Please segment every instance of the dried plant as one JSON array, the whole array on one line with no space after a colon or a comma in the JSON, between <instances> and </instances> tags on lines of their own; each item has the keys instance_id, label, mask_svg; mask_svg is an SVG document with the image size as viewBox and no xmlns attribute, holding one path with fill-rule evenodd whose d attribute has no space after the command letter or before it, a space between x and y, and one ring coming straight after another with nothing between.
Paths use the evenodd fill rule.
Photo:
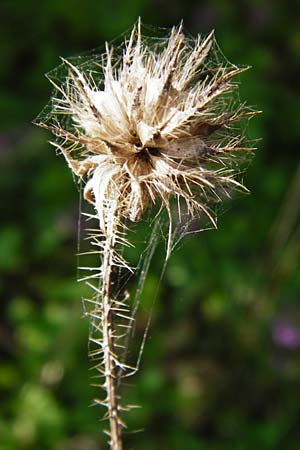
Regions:
<instances>
[{"instance_id":1,"label":"dried plant","mask_svg":"<svg viewBox=\"0 0 300 450\"><path fill-rule=\"evenodd\" d=\"M193 217L205 214L215 226L215 220L211 212L211 204L231 194L233 188L243 188L236 178L238 157L251 149L244 143L244 136L236 125L243 118L254 113L236 98L236 84L232 79L246 69L232 65L221 57L212 32L205 38L192 39L184 34L182 25L173 28L165 39L147 39L141 32L141 24L138 20L129 37L125 39L120 52L107 44L105 53L75 62L71 59L63 61L64 74L62 83L56 72L48 76L55 89L47 116L44 111L35 123L50 130L57 138L52 143L64 156L72 172L85 182L84 198L93 204L100 229L92 234L92 243L101 254L101 265L88 281L94 291L89 314L92 326L90 340L93 345L90 355L97 371L104 379L105 398L98 402L106 406L109 425L110 446L114 450L122 449L122 423L119 384L120 378L134 373L136 368L128 366L120 355L133 320L127 299L116 297L112 287L112 267L128 267L118 248L128 244L126 231L131 222L138 222L145 210L156 204L160 210L167 210L169 220L167 259L171 253L174 207L180 223L184 214ZM92 283L93 278L98 284Z\"/></svg>"}]
</instances>

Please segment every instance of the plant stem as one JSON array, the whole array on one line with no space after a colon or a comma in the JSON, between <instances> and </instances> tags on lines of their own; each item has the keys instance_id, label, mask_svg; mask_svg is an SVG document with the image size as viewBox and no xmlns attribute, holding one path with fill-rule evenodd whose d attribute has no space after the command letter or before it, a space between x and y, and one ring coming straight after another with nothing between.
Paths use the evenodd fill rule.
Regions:
<instances>
[{"instance_id":1,"label":"plant stem","mask_svg":"<svg viewBox=\"0 0 300 450\"><path fill-rule=\"evenodd\" d=\"M107 393L106 401L108 412L109 424L110 446L111 450L122 450L122 423L120 417L120 411L119 398L117 393L118 377L118 370L116 363L116 359L114 355L114 347L115 334L113 316L113 301L110 297L111 271L112 269L114 245L114 236L115 220L112 218L107 234L106 242L103 253L102 272L103 281L102 286L102 322L103 344L104 375L105 379L104 385Z\"/></svg>"}]
</instances>

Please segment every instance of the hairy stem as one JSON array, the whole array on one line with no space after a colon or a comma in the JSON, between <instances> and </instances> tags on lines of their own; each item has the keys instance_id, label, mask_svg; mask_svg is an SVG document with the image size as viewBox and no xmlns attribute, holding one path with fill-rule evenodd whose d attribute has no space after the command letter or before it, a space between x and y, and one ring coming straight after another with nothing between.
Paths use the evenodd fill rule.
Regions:
<instances>
[{"instance_id":1,"label":"hairy stem","mask_svg":"<svg viewBox=\"0 0 300 450\"><path fill-rule=\"evenodd\" d=\"M114 343L115 339L115 333L113 315L113 300L110 296L111 277L111 273L113 261L114 237L115 220L113 218L108 230L106 242L103 253L102 272L103 281L102 288L102 319L103 349L104 373L105 380L104 385L107 393L106 404L108 409L110 444L111 450L122 450L122 424L120 416L120 410L119 399L117 391L118 381L118 368L116 364L116 358L114 355L115 347Z\"/></svg>"}]
</instances>

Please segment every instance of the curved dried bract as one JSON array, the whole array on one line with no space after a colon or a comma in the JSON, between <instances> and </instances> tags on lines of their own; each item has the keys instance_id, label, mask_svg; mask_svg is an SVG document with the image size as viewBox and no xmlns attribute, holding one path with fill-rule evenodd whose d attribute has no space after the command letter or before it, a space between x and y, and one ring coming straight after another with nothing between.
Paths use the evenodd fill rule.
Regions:
<instances>
[{"instance_id":1,"label":"curved dried bract","mask_svg":"<svg viewBox=\"0 0 300 450\"><path fill-rule=\"evenodd\" d=\"M117 317L121 318L123 328L130 328L132 319L125 303L113 297L111 290L111 272L113 266L126 266L115 247L126 244L125 222L137 222L145 210L155 204L162 209L166 209L169 217L168 257L171 252L173 207L177 208L179 222L182 209L191 217L203 212L216 224L210 210L211 204L231 194L232 188L242 188L236 178L238 157L251 149L244 144L244 138L237 125L241 119L254 113L238 101L234 78L246 69L236 67L221 57L212 32L205 38L192 39L184 34L182 25L172 28L168 36L162 39L148 39L142 35L139 20L119 51L106 45L106 52L93 60L83 59L81 63L63 59L64 77L61 83L53 73L48 76L55 88L48 115L43 114L36 120L37 124L50 130L57 137L53 144L64 156L72 172L85 182L84 197L95 206L96 216L99 221L100 235L93 236L93 244L100 249L102 260L100 271L89 277L100 280L100 285L91 285L95 292L90 315L93 331L102 336L89 339L95 347L90 356L96 360L96 369L105 379L106 399L99 401L107 407L110 424L111 447L115 450L122 449L118 377L132 372L131 368L120 362L118 351L123 334L117 335Z\"/></svg>"}]
</instances>

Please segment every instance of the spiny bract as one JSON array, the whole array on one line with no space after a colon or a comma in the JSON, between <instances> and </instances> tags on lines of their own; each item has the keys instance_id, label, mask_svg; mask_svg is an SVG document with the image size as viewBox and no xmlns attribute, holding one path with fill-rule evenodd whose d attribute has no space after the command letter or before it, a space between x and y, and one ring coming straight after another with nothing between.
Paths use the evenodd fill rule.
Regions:
<instances>
[{"instance_id":1,"label":"spiny bract","mask_svg":"<svg viewBox=\"0 0 300 450\"><path fill-rule=\"evenodd\" d=\"M170 198L177 198L179 216L183 204L190 215L203 211L213 220L209 212L209 204L212 198L219 199L222 194L229 194L233 186L240 186L234 178L233 154L238 150L250 150L242 145L243 137L237 133L232 124L253 112L232 98L237 84L232 82L233 77L245 70L228 63L215 61L216 45L213 32L203 39L199 36L195 40L184 35L182 25L173 27L168 37L150 43L141 33L140 20L134 27L129 38L124 41L123 52L120 57L115 57L113 48L106 47L106 51L96 69L103 75L102 83L95 80L95 67L92 71L87 65L77 66L69 61L62 60L68 72L61 86L50 75L49 79L56 88L56 92L52 99L52 109L46 123L37 123L51 130L58 137L54 144L63 154L73 172L86 180L84 195L86 199L94 203L103 233L107 234L108 211L118 217L122 225L126 219L137 222L145 209L159 199L161 207L166 207L171 222ZM62 119L68 115L68 121Z\"/></svg>"}]
</instances>

